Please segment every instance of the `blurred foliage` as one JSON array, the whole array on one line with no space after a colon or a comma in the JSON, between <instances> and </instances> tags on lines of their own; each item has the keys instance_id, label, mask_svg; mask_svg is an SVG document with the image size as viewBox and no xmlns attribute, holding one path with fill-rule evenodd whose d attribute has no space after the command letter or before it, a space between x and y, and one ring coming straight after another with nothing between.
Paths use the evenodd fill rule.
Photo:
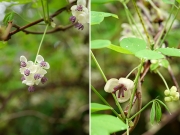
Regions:
<instances>
[{"instance_id":1,"label":"blurred foliage","mask_svg":"<svg viewBox=\"0 0 180 135\"><path fill-rule=\"evenodd\" d=\"M99 25L93 25L91 28L91 40L95 40L99 39L110 40L112 44L119 45L120 38L122 37L122 30L123 32L122 24L129 22L127 18L123 7L120 2L113 2L106 4L92 4L91 10L94 11L109 12L118 15L119 19L117 19L110 17L105 18L103 22ZM132 55L127 55L115 52L107 48L97 49L92 50L107 78L107 79L124 77L134 68L139 64L139 59L138 59ZM166 88L162 80L157 74L149 72L145 77L142 88L143 96L142 95L143 105L144 105L151 100L157 97L164 102L163 98L165 97L163 93ZM111 95L104 91L105 82L95 64L91 58L91 80L92 84L105 99L117 110L118 110ZM152 132L157 130L159 127L157 125L152 126L149 121L150 107L148 107L141 115L140 120L134 131L133 130L132 135L139 135L151 129ZM179 27L180 27L179 23L180 15L178 15L176 22L176 26L171 30L165 41L167 46L179 48L180 42L179 36L180 34ZM176 119L172 119L172 121L168 123L165 127L160 127L160 130L155 135L170 134L180 134L180 130L176 127L180 126L179 118L177 114ZM180 59L177 57L169 57L168 59L172 68L172 70L179 84L180 80L180 65L177 63L180 63ZM165 4L161 1L154 1L160 8L164 14L169 14L170 10L170 5ZM163 75L168 83L169 87L174 85L172 80L169 74L165 68L161 68L160 70ZM176 102L171 103L166 103L170 109L172 113L178 111L180 103ZM92 94L91 98L92 102L103 103L92 90ZM128 4L129 9L133 16L133 17L137 16L134 7L130 1ZM168 115L163 108L163 121ZM129 78L133 80L135 76L135 72ZM115 115L110 111L104 111L105 113ZM144 7L148 5L147 2L139 0L140 1L146 3L147 5L144 4ZM132 111L135 112L136 110L136 104ZM124 107L128 104L127 103L121 105ZM120 133L115 133L118 135L122 134L122 132L118 132ZM139 23L139 20L136 21ZM141 29L140 27L137 28Z\"/></svg>"},{"instance_id":2,"label":"blurred foliage","mask_svg":"<svg viewBox=\"0 0 180 135\"><path fill-rule=\"evenodd\" d=\"M35 86L36 90L30 94L27 89L28 87L21 83L21 76L19 72L20 64L19 59L21 55L26 56L28 60L34 61L42 35L38 35L26 34L22 32L19 32L13 35L6 46L1 47L0 52L0 108L1 112L0 117L0 134L11 135L48 135L71 134L79 134L84 135L88 134L89 121L88 100L89 89L88 82L89 84L88 65L88 48L88 26L82 31L78 31L73 27L70 29L46 35L41 48L40 53L51 66L47 74L48 81L47 84ZM20 6L22 8L19 13L15 15L13 22L19 26L23 26L40 18L42 18L42 10L41 6L34 7L34 3L28 3ZM53 19L57 26L60 25L66 25L70 24L69 19L71 15L70 11L64 11ZM48 3L50 14L54 13L57 10L64 6L64 1L57 1L53 0ZM33 31L44 31L45 26L40 24L27 29ZM49 31L53 28L49 27Z\"/></svg>"}]
</instances>

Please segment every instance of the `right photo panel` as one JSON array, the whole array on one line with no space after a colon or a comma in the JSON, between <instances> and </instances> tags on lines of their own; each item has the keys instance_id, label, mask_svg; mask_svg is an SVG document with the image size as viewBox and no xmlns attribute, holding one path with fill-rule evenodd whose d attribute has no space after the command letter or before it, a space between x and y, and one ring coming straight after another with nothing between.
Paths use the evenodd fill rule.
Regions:
<instances>
[{"instance_id":1,"label":"right photo panel","mask_svg":"<svg viewBox=\"0 0 180 135\"><path fill-rule=\"evenodd\" d=\"M180 88L179 86L180 78L180 16L179 12L180 8L180 0L104 0L91 0L91 16L90 18L91 34L90 62L91 70L90 74L91 78L91 98L90 109L91 113L90 118L90 134L93 135L180 135L180 106L179 98Z\"/></svg>"}]
</instances>

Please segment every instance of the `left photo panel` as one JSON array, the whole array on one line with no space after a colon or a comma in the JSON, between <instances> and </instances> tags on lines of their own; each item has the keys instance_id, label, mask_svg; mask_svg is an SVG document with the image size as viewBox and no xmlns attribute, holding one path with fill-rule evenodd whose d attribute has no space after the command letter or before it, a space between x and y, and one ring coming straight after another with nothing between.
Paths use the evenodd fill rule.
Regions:
<instances>
[{"instance_id":1,"label":"left photo panel","mask_svg":"<svg viewBox=\"0 0 180 135\"><path fill-rule=\"evenodd\" d=\"M57 135L62 134L85 135L89 135L89 0L63 0L59 1L53 0L16 0L12 1L6 0L0 2L0 92L1 90L0 97L0 134L13 135L21 134L24 135Z\"/></svg>"}]
</instances>

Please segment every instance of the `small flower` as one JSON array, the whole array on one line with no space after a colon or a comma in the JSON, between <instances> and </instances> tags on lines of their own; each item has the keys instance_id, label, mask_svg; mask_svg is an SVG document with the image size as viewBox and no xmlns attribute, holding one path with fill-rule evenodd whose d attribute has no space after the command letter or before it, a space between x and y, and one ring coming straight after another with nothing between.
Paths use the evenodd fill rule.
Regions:
<instances>
[{"instance_id":1,"label":"small flower","mask_svg":"<svg viewBox=\"0 0 180 135\"><path fill-rule=\"evenodd\" d=\"M49 63L44 61L44 58L40 55L37 56L37 61L40 65L42 67L45 69L49 69L50 67Z\"/></svg>"},{"instance_id":2,"label":"small flower","mask_svg":"<svg viewBox=\"0 0 180 135\"><path fill-rule=\"evenodd\" d=\"M117 98L120 103L125 102L128 100L129 100L129 99L131 95L131 91L134 87L134 82L132 80L125 78L120 78L119 80L115 78L111 78L113 79L108 80L104 88L105 91L109 93L115 93Z\"/></svg>"},{"instance_id":3,"label":"small flower","mask_svg":"<svg viewBox=\"0 0 180 135\"><path fill-rule=\"evenodd\" d=\"M164 91L165 97L164 99L166 102L177 101L179 100L179 92L178 92L176 87L174 86L172 86L170 90L166 90Z\"/></svg>"},{"instance_id":4,"label":"small flower","mask_svg":"<svg viewBox=\"0 0 180 135\"><path fill-rule=\"evenodd\" d=\"M36 59L37 59L37 63L33 63L32 61L27 61L26 57L25 56L21 56L20 59L20 73L23 75L21 79L23 83L29 86L28 90L31 92L35 90L34 87L34 85L38 85L40 82L45 83L48 79L45 77L43 76L48 72L44 69L49 69L50 67L49 63L44 61L44 58L40 55L38 55Z\"/></svg>"},{"instance_id":5,"label":"small flower","mask_svg":"<svg viewBox=\"0 0 180 135\"><path fill-rule=\"evenodd\" d=\"M84 0L78 0L77 3L78 4L71 7L72 15L74 15L70 17L70 21L73 23L75 23L76 20L78 24L74 26L80 30L83 30L84 26L84 24L89 23L89 14L88 9L84 6L86 6L86 1Z\"/></svg>"}]
</instances>

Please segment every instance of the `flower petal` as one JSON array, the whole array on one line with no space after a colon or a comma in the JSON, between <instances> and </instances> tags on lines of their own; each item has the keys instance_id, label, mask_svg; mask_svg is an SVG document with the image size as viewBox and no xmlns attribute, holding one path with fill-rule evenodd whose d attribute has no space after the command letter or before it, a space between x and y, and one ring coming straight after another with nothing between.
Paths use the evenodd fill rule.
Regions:
<instances>
[{"instance_id":1,"label":"flower petal","mask_svg":"<svg viewBox=\"0 0 180 135\"><path fill-rule=\"evenodd\" d=\"M112 79L108 80L104 88L105 91L109 93L113 92L115 90L113 88L118 85L119 85L119 83L118 79L114 78L110 78Z\"/></svg>"},{"instance_id":2,"label":"flower petal","mask_svg":"<svg viewBox=\"0 0 180 135\"><path fill-rule=\"evenodd\" d=\"M20 61L25 61L23 62L27 63L27 60L25 56L20 56Z\"/></svg>"},{"instance_id":3,"label":"flower petal","mask_svg":"<svg viewBox=\"0 0 180 135\"><path fill-rule=\"evenodd\" d=\"M77 6L78 5L86 6L86 0L78 0L77 2Z\"/></svg>"},{"instance_id":4,"label":"flower petal","mask_svg":"<svg viewBox=\"0 0 180 135\"><path fill-rule=\"evenodd\" d=\"M128 90L132 90L134 87L134 82L132 80L125 78L120 78L119 80L119 84L123 84L127 89Z\"/></svg>"},{"instance_id":5,"label":"flower petal","mask_svg":"<svg viewBox=\"0 0 180 135\"><path fill-rule=\"evenodd\" d=\"M128 101L131 95L131 90L127 90L125 91L124 92L124 97L120 96L122 97L118 98L118 93L119 91L116 92L116 96L119 102L122 103L127 101L127 99Z\"/></svg>"},{"instance_id":6,"label":"flower petal","mask_svg":"<svg viewBox=\"0 0 180 135\"><path fill-rule=\"evenodd\" d=\"M49 63L47 61L46 63L46 67L45 65L44 69L49 69L50 67Z\"/></svg>"},{"instance_id":7,"label":"flower petal","mask_svg":"<svg viewBox=\"0 0 180 135\"><path fill-rule=\"evenodd\" d=\"M38 55L36 59L38 63L39 63L45 60L44 59L41 55Z\"/></svg>"}]
</instances>

